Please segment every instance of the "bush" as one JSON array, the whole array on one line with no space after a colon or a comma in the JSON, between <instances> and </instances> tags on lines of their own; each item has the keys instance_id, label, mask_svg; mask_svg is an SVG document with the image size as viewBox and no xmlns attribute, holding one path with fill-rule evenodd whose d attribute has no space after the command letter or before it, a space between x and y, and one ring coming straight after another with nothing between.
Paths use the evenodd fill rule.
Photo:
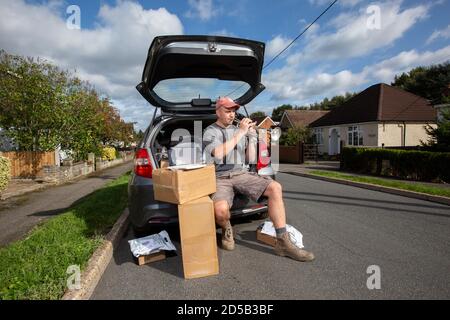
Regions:
<instances>
[{"instance_id":1,"label":"bush","mask_svg":"<svg viewBox=\"0 0 450 320\"><path fill-rule=\"evenodd\" d=\"M437 180L450 182L450 152L444 152L414 151L371 148L364 148L346 147L342 149L341 158L341 169L356 172L390 176L407 179L426 181L433 181Z\"/></svg>"},{"instance_id":2,"label":"bush","mask_svg":"<svg viewBox=\"0 0 450 320\"><path fill-rule=\"evenodd\" d=\"M10 174L11 168L10 161L8 158L2 157L0 155L0 191L4 190L7 186L10 179Z\"/></svg>"},{"instance_id":3,"label":"bush","mask_svg":"<svg viewBox=\"0 0 450 320\"><path fill-rule=\"evenodd\" d=\"M113 147L106 147L102 148L102 160L106 160L110 161L116 159L116 149Z\"/></svg>"}]
</instances>

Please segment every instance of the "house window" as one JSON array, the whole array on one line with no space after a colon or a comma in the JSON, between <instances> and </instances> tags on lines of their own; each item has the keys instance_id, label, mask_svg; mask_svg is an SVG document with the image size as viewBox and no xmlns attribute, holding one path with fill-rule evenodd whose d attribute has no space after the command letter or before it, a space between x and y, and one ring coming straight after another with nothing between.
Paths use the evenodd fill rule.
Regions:
<instances>
[{"instance_id":1,"label":"house window","mask_svg":"<svg viewBox=\"0 0 450 320\"><path fill-rule=\"evenodd\" d=\"M356 146L360 146L363 145L363 133L360 127L358 126L349 126L348 129L348 145Z\"/></svg>"},{"instance_id":2,"label":"house window","mask_svg":"<svg viewBox=\"0 0 450 320\"><path fill-rule=\"evenodd\" d=\"M315 128L313 132L313 141L315 144L319 144L319 145L323 144L323 129L321 128Z\"/></svg>"}]
</instances>

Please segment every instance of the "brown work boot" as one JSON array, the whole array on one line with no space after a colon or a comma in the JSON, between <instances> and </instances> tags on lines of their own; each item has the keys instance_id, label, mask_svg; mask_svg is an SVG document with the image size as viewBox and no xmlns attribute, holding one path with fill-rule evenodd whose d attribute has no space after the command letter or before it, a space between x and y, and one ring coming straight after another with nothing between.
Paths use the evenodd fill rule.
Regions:
<instances>
[{"instance_id":1,"label":"brown work boot","mask_svg":"<svg viewBox=\"0 0 450 320\"><path fill-rule=\"evenodd\" d=\"M229 251L234 250L235 244L234 238L233 235L233 230L230 221L228 221L225 228L226 229L222 228L222 248Z\"/></svg>"},{"instance_id":2,"label":"brown work boot","mask_svg":"<svg viewBox=\"0 0 450 320\"><path fill-rule=\"evenodd\" d=\"M274 249L277 255L283 256L287 256L295 260L305 262L314 260L314 254L305 250L298 248L292 241L290 237L289 232L285 232L279 239L277 236L277 241Z\"/></svg>"}]
</instances>

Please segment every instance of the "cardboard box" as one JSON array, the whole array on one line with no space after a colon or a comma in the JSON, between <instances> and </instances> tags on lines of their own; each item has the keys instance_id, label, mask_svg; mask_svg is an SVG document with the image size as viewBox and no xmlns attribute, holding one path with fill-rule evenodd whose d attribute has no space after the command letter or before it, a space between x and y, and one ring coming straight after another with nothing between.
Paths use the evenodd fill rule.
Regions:
<instances>
[{"instance_id":1,"label":"cardboard box","mask_svg":"<svg viewBox=\"0 0 450 320\"><path fill-rule=\"evenodd\" d=\"M166 257L165 251L159 251L161 252L152 253L154 254L140 256L137 258L138 264L138 265L142 265L157 261L164 260Z\"/></svg>"},{"instance_id":2,"label":"cardboard box","mask_svg":"<svg viewBox=\"0 0 450 320\"><path fill-rule=\"evenodd\" d=\"M261 228L258 228L256 231L256 236L257 240L270 246L275 247L276 243L276 237L274 237L264 233L261 233Z\"/></svg>"},{"instance_id":3,"label":"cardboard box","mask_svg":"<svg viewBox=\"0 0 450 320\"><path fill-rule=\"evenodd\" d=\"M181 245L184 276L186 279L190 279L219 274L219 267L217 251L216 229L213 204L212 200L208 197L202 197L202 198L188 202L178 206Z\"/></svg>"},{"instance_id":4,"label":"cardboard box","mask_svg":"<svg viewBox=\"0 0 450 320\"><path fill-rule=\"evenodd\" d=\"M167 160L161 160L160 163L160 168L167 168L169 165L169 161Z\"/></svg>"},{"instance_id":5,"label":"cardboard box","mask_svg":"<svg viewBox=\"0 0 450 320\"><path fill-rule=\"evenodd\" d=\"M215 168L214 165L208 165L202 168L190 170L171 170L166 168L154 169L152 174L153 180L154 198L158 200L176 204L183 204L189 201L201 198L216 192Z\"/></svg>"}]
</instances>

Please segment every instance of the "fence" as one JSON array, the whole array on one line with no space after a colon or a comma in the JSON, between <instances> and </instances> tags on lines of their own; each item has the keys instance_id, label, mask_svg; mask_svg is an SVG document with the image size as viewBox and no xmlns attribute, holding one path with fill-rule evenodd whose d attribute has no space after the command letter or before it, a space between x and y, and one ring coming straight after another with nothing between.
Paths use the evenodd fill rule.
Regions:
<instances>
[{"instance_id":1,"label":"fence","mask_svg":"<svg viewBox=\"0 0 450 320\"><path fill-rule=\"evenodd\" d=\"M318 145L316 144L303 144L303 160L305 161L309 160L318 161Z\"/></svg>"},{"instance_id":2,"label":"fence","mask_svg":"<svg viewBox=\"0 0 450 320\"><path fill-rule=\"evenodd\" d=\"M299 142L296 146L279 146L279 162L282 163L294 163L298 164L303 163L303 144Z\"/></svg>"},{"instance_id":3,"label":"fence","mask_svg":"<svg viewBox=\"0 0 450 320\"><path fill-rule=\"evenodd\" d=\"M15 151L11 152L5 152L1 153L2 156L10 159L11 165L11 178L34 178L42 169L44 165L55 165L55 151L48 152L28 151L24 151L18 152Z\"/></svg>"}]
</instances>

